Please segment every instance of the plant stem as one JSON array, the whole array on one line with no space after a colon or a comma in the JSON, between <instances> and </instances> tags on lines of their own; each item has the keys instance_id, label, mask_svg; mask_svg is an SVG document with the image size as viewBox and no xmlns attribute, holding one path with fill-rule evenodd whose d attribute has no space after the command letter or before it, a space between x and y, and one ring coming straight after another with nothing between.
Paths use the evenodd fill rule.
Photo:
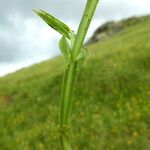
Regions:
<instances>
[{"instance_id":1,"label":"plant stem","mask_svg":"<svg viewBox=\"0 0 150 150\"><path fill-rule=\"evenodd\" d=\"M74 93L75 84L77 76L77 67L78 63L77 61L77 57L80 52L83 43L88 29L94 13L99 0L88 0L82 17L78 30L75 41L73 46L72 55L72 60L70 64L67 67L65 71L63 79L61 95L60 112L60 116L59 121L61 133L60 138L62 150L71 150L71 146L68 134L66 130L65 129L69 128L69 124L70 124L69 120L71 111Z\"/></svg>"},{"instance_id":2,"label":"plant stem","mask_svg":"<svg viewBox=\"0 0 150 150\"><path fill-rule=\"evenodd\" d=\"M82 18L80 22L80 23L77 34L74 44L73 49L73 54L74 60L76 59L82 47L82 45L84 41L86 34L90 24L95 11L97 5L99 1L100 0L87 0L87 2Z\"/></svg>"},{"instance_id":3,"label":"plant stem","mask_svg":"<svg viewBox=\"0 0 150 150\"><path fill-rule=\"evenodd\" d=\"M64 74L63 82L62 87L61 97L60 112L60 126L62 129L65 125L67 127L69 124L68 120L69 118L70 113L72 105L72 101L74 93L74 89L77 73L77 62L72 62L74 63L69 64Z\"/></svg>"},{"instance_id":4,"label":"plant stem","mask_svg":"<svg viewBox=\"0 0 150 150\"><path fill-rule=\"evenodd\" d=\"M62 86L61 98L60 111L60 117L59 121L61 133L60 138L62 150L71 150L71 146L68 134L66 132L65 128L69 128L69 117L71 110L73 98L74 92L75 83L77 75L77 62L70 63L64 74L64 76Z\"/></svg>"}]
</instances>

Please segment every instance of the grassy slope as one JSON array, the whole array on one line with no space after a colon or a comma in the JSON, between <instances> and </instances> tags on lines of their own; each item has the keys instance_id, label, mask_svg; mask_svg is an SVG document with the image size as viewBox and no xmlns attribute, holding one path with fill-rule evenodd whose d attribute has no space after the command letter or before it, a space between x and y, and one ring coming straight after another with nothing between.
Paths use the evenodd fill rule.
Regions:
<instances>
[{"instance_id":1,"label":"grassy slope","mask_svg":"<svg viewBox=\"0 0 150 150\"><path fill-rule=\"evenodd\" d=\"M74 150L112 150L146 150L150 149L149 141L150 129L149 125L150 123L150 100L149 102L150 94L150 18L144 22L127 29L99 43L87 46L91 53L82 70L79 74L75 97L75 104L73 110L72 120L73 132L72 141ZM60 148L58 143L56 127L53 123L57 123L58 113L59 98L64 66L62 58L57 58L14 73L0 79L0 149L5 150L47 150L49 149L56 150Z\"/></svg>"}]
</instances>

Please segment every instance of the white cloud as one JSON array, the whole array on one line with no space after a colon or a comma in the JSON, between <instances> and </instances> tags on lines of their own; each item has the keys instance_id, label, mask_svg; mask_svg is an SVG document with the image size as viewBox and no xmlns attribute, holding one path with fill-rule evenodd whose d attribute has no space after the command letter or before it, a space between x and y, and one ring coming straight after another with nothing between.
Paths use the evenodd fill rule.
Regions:
<instances>
[{"instance_id":1,"label":"white cloud","mask_svg":"<svg viewBox=\"0 0 150 150\"><path fill-rule=\"evenodd\" d=\"M0 37L1 41L0 48L0 75L4 75L10 72L14 71L23 67L28 66L32 64L52 57L59 54L57 53L59 53L57 45L53 43L56 43L60 36L53 30L45 24L42 22L35 20L37 19L28 18L24 20L18 15L14 14L16 15L9 16L8 18L11 23L11 29L10 27L7 31L7 28L0 28Z\"/></svg>"}]
</instances>

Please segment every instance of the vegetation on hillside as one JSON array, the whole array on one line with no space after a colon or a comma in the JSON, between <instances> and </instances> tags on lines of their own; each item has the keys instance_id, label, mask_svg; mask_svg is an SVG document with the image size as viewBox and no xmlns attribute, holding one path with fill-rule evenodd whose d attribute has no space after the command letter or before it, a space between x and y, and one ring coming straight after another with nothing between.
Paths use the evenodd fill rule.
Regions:
<instances>
[{"instance_id":1,"label":"vegetation on hillside","mask_svg":"<svg viewBox=\"0 0 150 150\"><path fill-rule=\"evenodd\" d=\"M94 44L88 45L87 48L91 51L91 55L86 61L82 72L79 74L75 97L72 120L73 124L72 137L73 149L78 150L146 150L150 149L150 99L150 27L150 16L149 18L139 23L129 27L110 37ZM53 59L16 72L0 79L0 149L5 150L59 150L57 124L59 110L58 109L61 85L64 66L61 56Z\"/></svg>"},{"instance_id":2,"label":"vegetation on hillside","mask_svg":"<svg viewBox=\"0 0 150 150\"><path fill-rule=\"evenodd\" d=\"M121 31L133 26L146 21L149 20L150 16L150 15L146 15L148 16L137 17L133 17L121 20L122 21L110 21L105 23L96 30L92 36L87 42L86 45L89 44L91 44L102 41L102 40L107 38Z\"/></svg>"}]
</instances>

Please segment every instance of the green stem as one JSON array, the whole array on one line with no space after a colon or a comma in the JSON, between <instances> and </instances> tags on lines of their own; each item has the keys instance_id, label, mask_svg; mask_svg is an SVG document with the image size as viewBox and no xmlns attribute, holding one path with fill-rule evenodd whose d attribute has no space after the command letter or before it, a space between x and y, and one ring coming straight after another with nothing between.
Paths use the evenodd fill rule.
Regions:
<instances>
[{"instance_id":1,"label":"green stem","mask_svg":"<svg viewBox=\"0 0 150 150\"><path fill-rule=\"evenodd\" d=\"M63 150L72 150L70 141L68 136L64 135L62 135L61 137L60 135L61 148Z\"/></svg>"},{"instance_id":2,"label":"green stem","mask_svg":"<svg viewBox=\"0 0 150 150\"><path fill-rule=\"evenodd\" d=\"M61 128L69 126L69 117L72 105L72 101L74 93L74 89L77 73L77 62L72 62L74 63L69 64L64 74L63 82L62 87L61 97L60 112L60 126Z\"/></svg>"},{"instance_id":3,"label":"green stem","mask_svg":"<svg viewBox=\"0 0 150 150\"><path fill-rule=\"evenodd\" d=\"M73 54L74 60L75 60L80 52L83 43L88 29L90 24L95 11L97 5L99 1L100 0L88 0L83 14L78 30L76 38L74 43L73 50Z\"/></svg>"},{"instance_id":4,"label":"green stem","mask_svg":"<svg viewBox=\"0 0 150 150\"><path fill-rule=\"evenodd\" d=\"M72 106L74 91L75 83L77 75L77 62L72 62L74 63L69 64L64 74L63 82L62 87L61 97L60 112L60 117L59 121L61 133L60 131L60 138L62 150L71 150L71 146L69 138L69 135L67 134L67 130L69 130L69 118Z\"/></svg>"},{"instance_id":5,"label":"green stem","mask_svg":"<svg viewBox=\"0 0 150 150\"><path fill-rule=\"evenodd\" d=\"M71 146L69 138L69 136L66 131L65 128L69 128L69 121L72 105L74 93L75 84L77 76L77 67L78 63L76 60L76 59L79 54L86 35L88 29L94 13L99 0L88 0L82 17L78 30L75 41L73 46L72 55L72 62L68 65L64 74L64 76L62 86L61 97L60 112L60 116L59 120L60 128L61 131L60 138L62 150L71 150Z\"/></svg>"}]
</instances>

